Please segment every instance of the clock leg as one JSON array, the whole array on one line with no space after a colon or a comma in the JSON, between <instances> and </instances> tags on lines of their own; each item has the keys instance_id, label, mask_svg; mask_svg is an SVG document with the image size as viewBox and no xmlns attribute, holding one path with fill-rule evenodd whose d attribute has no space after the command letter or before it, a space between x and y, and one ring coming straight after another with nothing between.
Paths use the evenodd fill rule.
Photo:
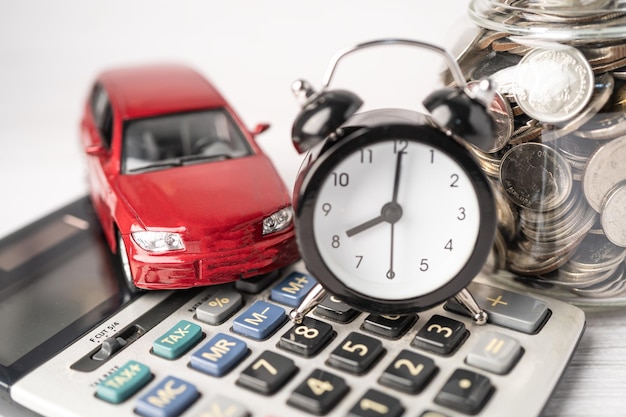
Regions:
<instances>
[{"instance_id":1,"label":"clock leg","mask_svg":"<svg viewBox=\"0 0 626 417\"><path fill-rule=\"evenodd\" d=\"M486 311L481 308L478 304L473 296L467 288L465 288L455 295L455 299L468 310L477 325L483 325L487 323L488 316Z\"/></svg>"},{"instance_id":2,"label":"clock leg","mask_svg":"<svg viewBox=\"0 0 626 417\"><path fill-rule=\"evenodd\" d=\"M317 283L309 292L297 308L292 309L289 314L290 320L296 324L301 324L305 316L323 300L327 292L321 284Z\"/></svg>"}]
</instances>

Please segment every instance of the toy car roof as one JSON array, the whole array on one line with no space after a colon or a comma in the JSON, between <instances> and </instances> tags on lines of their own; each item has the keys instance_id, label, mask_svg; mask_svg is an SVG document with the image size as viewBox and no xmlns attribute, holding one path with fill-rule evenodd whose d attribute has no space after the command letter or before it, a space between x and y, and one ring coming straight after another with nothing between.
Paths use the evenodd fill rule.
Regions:
<instances>
[{"instance_id":1,"label":"toy car roof","mask_svg":"<svg viewBox=\"0 0 626 417\"><path fill-rule=\"evenodd\" d=\"M166 65L151 65L113 69L103 72L98 78L98 82L104 86L109 96L109 99L121 114L122 119L130 119L146 117L226 106L226 101L209 81L193 69L182 65L164 64Z\"/></svg>"}]
</instances>

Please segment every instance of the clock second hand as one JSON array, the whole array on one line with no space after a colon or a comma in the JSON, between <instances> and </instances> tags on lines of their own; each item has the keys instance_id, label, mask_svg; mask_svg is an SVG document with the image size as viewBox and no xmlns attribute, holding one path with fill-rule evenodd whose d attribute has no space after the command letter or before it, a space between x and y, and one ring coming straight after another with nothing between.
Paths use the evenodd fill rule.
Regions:
<instances>
[{"instance_id":1,"label":"clock second hand","mask_svg":"<svg viewBox=\"0 0 626 417\"><path fill-rule=\"evenodd\" d=\"M399 151L397 157L396 164L392 197L392 202L386 205L383 209L387 206L393 207L393 210L387 210L396 215L388 220L391 224L390 260L390 268L386 275L389 280L395 278L394 265L394 241L395 223L402 217L402 208L397 202L400 181L401 165L402 157L405 153L403 151Z\"/></svg>"}]
</instances>

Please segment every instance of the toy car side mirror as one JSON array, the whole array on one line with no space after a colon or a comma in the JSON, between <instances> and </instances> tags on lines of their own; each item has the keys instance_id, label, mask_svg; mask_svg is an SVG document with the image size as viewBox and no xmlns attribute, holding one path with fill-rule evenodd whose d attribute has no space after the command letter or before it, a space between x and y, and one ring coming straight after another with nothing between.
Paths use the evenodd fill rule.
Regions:
<instances>
[{"instance_id":1,"label":"toy car side mirror","mask_svg":"<svg viewBox=\"0 0 626 417\"><path fill-rule=\"evenodd\" d=\"M103 146L99 144L95 145L90 145L85 147L85 152L87 155L100 157L108 154L108 150Z\"/></svg>"},{"instance_id":2,"label":"toy car side mirror","mask_svg":"<svg viewBox=\"0 0 626 417\"><path fill-rule=\"evenodd\" d=\"M251 133L255 136L260 134L264 132L270 128L270 124L268 123L260 123L255 126Z\"/></svg>"}]
</instances>

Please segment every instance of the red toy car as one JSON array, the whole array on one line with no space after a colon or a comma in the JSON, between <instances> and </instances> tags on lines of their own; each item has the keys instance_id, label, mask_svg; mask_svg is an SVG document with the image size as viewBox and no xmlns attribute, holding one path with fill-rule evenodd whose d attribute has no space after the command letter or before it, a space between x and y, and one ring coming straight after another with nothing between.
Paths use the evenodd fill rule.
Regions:
<instances>
[{"instance_id":1,"label":"red toy car","mask_svg":"<svg viewBox=\"0 0 626 417\"><path fill-rule=\"evenodd\" d=\"M248 131L230 106L214 86L194 70L183 66L162 65L113 69L102 73L97 79L85 105L81 126L81 138L87 160L90 196L110 248L120 255L125 277L132 289L176 289L215 284L264 274L292 263L299 257L294 237L290 194L272 163L255 142L254 136L269 128L268 124L259 124L253 132Z\"/></svg>"}]
</instances>

